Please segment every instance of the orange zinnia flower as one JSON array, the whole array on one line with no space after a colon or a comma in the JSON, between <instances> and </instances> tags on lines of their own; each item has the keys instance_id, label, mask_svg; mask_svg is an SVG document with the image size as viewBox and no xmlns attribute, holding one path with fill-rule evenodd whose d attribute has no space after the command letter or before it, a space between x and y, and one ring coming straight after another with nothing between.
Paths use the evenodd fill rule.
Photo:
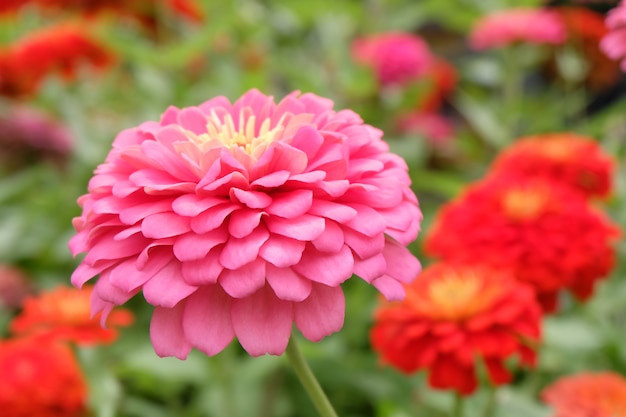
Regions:
<instances>
[{"instance_id":1,"label":"orange zinnia flower","mask_svg":"<svg viewBox=\"0 0 626 417\"><path fill-rule=\"evenodd\" d=\"M383 361L408 374L426 368L429 372L429 383L433 388L453 389L464 395L472 393L478 385L475 367L475 359L484 360L491 382L496 385L508 383L510 375L502 362L515 355L519 355L522 365L534 365L535 356L532 345L539 340L541 311L535 299L532 289L514 279L508 272L484 266L441 264L433 265L423 270L419 278L407 286L405 301L385 304L377 310L371 336L373 348L381 355Z\"/></svg>"},{"instance_id":2,"label":"orange zinnia flower","mask_svg":"<svg viewBox=\"0 0 626 417\"><path fill-rule=\"evenodd\" d=\"M598 373L583 373L561 378L541 392L544 402L553 407L555 411L554 417L626 417L626 378L614 372L600 372Z\"/></svg>"},{"instance_id":3,"label":"orange zinnia flower","mask_svg":"<svg viewBox=\"0 0 626 417\"><path fill-rule=\"evenodd\" d=\"M81 290L67 287L59 287L51 291L45 292L37 296L31 296L24 300L22 313L14 318L10 325L10 329L14 334L22 336L31 336L46 339L71 341L83 345L91 345L99 343L112 343L117 337L117 330L113 328L103 328L101 324L114 327L127 326L133 322L133 315L127 310L120 309L112 311L108 316L106 323L100 323L100 313L95 317L91 318L91 295L93 288L89 288Z\"/></svg>"},{"instance_id":4,"label":"orange zinnia flower","mask_svg":"<svg viewBox=\"0 0 626 417\"><path fill-rule=\"evenodd\" d=\"M52 73L60 74L65 80L71 80L75 78L78 68L86 62L95 68L105 68L113 63L113 55L106 48L90 37L87 31L79 25L68 24L48 28L31 34L13 44L0 48L0 95L23 96L35 93L46 76Z\"/></svg>"},{"instance_id":5,"label":"orange zinnia flower","mask_svg":"<svg viewBox=\"0 0 626 417\"><path fill-rule=\"evenodd\" d=\"M568 288L581 300L587 299L592 293L595 282L608 274L613 267L615 254L611 244L619 235L619 228L601 213L593 209L582 197L557 183L543 179L527 179L504 177L484 181L469 187L463 195L443 207L425 241L425 249L428 254L447 260L484 262L499 268L507 268L513 271L517 278L533 285L546 312L556 309L556 300L559 290Z\"/></svg>"},{"instance_id":6,"label":"orange zinnia flower","mask_svg":"<svg viewBox=\"0 0 626 417\"><path fill-rule=\"evenodd\" d=\"M0 409L3 417L80 417L86 415L87 385L84 377L70 348L65 345L54 343L43 343L39 340L29 339L0 340Z\"/></svg>"},{"instance_id":7,"label":"orange zinnia flower","mask_svg":"<svg viewBox=\"0 0 626 417\"><path fill-rule=\"evenodd\" d=\"M614 163L612 158L600 148L599 144L592 138L567 132L559 133L543 134L521 138L501 153L494 162L491 169L491 176L498 176L510 175L523 178L536 177L545 177L560 183L587 197L596 196L605 197L611 192Z\"/></svg>"}]
</instances>

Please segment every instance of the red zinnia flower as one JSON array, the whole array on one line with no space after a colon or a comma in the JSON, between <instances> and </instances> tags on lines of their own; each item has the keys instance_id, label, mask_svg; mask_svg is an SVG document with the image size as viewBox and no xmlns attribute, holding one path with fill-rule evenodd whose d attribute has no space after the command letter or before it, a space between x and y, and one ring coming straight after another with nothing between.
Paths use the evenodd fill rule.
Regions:
<instances>
[{"instance_id":1,"label":"red zinnia flower","mask_svg":"<svg viewBox=\"0 0 626 417\"><path fill-rule=\"evenodd\" d=\"M28 36L0 50L0 94L11 96L20 96L34 94L47 74L57 73L67 80L71 80L75 78L78 68L87 63L96 68L103 68L112 64L113 56L106 48L90 37L85 29L80 26L70 24L53 27L32 33Z\"/></svg>"},{"instance_id":2,"label":"red zinnia flower","mask_svg":"<svg viewBox=\"0 0 626 417\"><path fill-rule=\"evenodd\" d=\"M381 85L407 84L423 76L431 65L432 57L428 46L424 40L418 36L409 33L397 32L389 32L380 34L366 36L355 39L352 45L352 57L356 62L371 68L375 73Z\"/></svg>"},{"instance_id":3,"label":"red zinnia flower","mask_svg":"<svg viewBox=\"0 0 626 417\"><path fill-rule=\"evenodd\" d=\"M99 273L93 300L93 311L108 310L114 304L123 304L140 291L155 308L151 324L151 338L158 354L185 358L193 346L212 356L221 351L236 337L250 355L283 354L295 324L307 339L317 341L343 327L345 300L340 284L356 273L392 300L404 297L402 282L411 281L419 271L419 263L404 246L416 238L422 216L411 188L407 165L399 156L390 153L381 131L365 124L354 111L334 111L332 101L310 94L293 93L278 103L254 89L232 104L224 97L213 98L197 107L167 109L160 122L148 122L119 134L104 164L99 166L89 184L89 193L78 200L84 213L73 221L78 233L69 243L73 254L87 253L71 280L78 287Z\"/></svg>"},{"instance_id":4,"label":"red zinnia flower","mask_svg":"<svg viewBox=\"0 0 626 417\"><path fill-rule=\"evenodd\" d=\"M101 326L105 321L98 316L92 317L90 311L90 306L92 295L92 287L85 287L83 291L73 288L59 287L54 290L41 293L37 296L31 296L24 299L22 312L10 322L10 329L15 335L35 337L39 339L71 341L81 345L91 345L101 343L112 343L117 337L117 331L116 327L127 326L133 321L133 316L129 311L120 309L112 311L106 319L106 324L113 328L105 328Z\"/></svg>"},{"instance_id":5,"label":"red zinnia flower","mask_svg":"<svg viewBox=\"0 0 626 417\"><path fill-rule=\"evenodd\" d=\"M495 12L481 18L474 26L470 34L469 42L472 48L479 50L503 47L518 42L524 42L542 44L561 44L566 40L566 34L564 24L555 12L544 9L530 9L518 8Z\"/></svg>"},{"instance_id":6,"label":"red zinnia flower","mask_svg":"<svg viewBox=\"0 0 626 417\"><path fill-rule=\"evenodd\" d=\"M41 340L28 339L0 340L0 409L3 417L79 417L84 416L86 411L87 389L86 381L72 352L67 346L54 343L42 343Z\"/></svg>"},{"instance_id":7,"label":"red zinnia flower","mask_svg":"<svg viewBox=\"0 0 626 417\"><path fill-rule=\"evenodd\" d=\"M626 417L626 378L614 372L600 372L598 373L582 373L561 378L542 391L542 399L555 410L554 417Z\"/></svg>"},{"instance_id":8,"label":"red zinnia flower","mask_svg":"<svg viewBox=\"0 0 626 417\"><path fill-rule=\"evenodd\" d=\"M544 177L559 183L586 197L594 196L605 197L610 193L612 186L612 178L614 163L611 157L601 149L597 141L590 137L565 132L561 133L543 134L521 138L500 153L494 162L490 170L492 176L502 176L507 175L526 178Z\"/></svg>"},{"instance_id":9,"label":"red zinnia flower","mask_svg":"<svg viewBox=\"0 0 626 417\"><path fill-rule=\"evenodd\" d=\"M545 309L552 312L556 307L556 297L560 289L568 288L580 299L587 299L591 294L596 281L606 276L613 267L615 254L611 244L619 234L619 229L601 213L595 210L580 196L553 182L537 179L525 180L506 177L482 182L470 187L461 197L444 206L425 241L425 250L430 254L446 260L483 262L497 267L511 269L517 278L533 285Z\"/></svg>"},{"instance_id":10,"label":"red zinnia flower","mask_svg":"<svg viewBox=\"0 0 626 417\"><path fill-rule=\"evenodd\" d=\"M531 288L517 281L507 272L484 266L436 264L424 269L419 278L407 286L407 295L404 301L384 304L376 313L374 326L371 333L373 347L381 356L383 361L407 373L423 369L429 370L429 383L433 388L454 389L463 395L472 393L477 385L475 360L484 360L491 382L497 385L507 383L511 377L503 363L507 358L518 354L523 364L534 365L535 355L530 345L539 340L541 312Z\"/></svg>"}]
</instances>

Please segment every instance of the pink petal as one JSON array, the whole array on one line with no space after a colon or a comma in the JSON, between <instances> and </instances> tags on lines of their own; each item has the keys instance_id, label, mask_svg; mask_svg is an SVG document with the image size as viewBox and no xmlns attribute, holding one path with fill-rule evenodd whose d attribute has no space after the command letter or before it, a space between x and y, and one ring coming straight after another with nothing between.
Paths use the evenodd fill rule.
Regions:
<instances>
[{"instance_id":1,"label":"pink petal","mask_svg":"<svg viewBox=\"0 0 626 417\"><path fill-rule=\"evenodd\" d=\"M134 224L148 216L153 214L171 211L173 199L165 199L153 200L149 197L145 196L141 199L147 202L144 203L131 205L124 208L119 211L120 220L124 223L128 225Z\"/></svg>"},{"instance_id":2,"label":"pink petal","mask_svg":"<svg viewBox=\"0 0 626 417\"><path fill-rule=\"evenodd\" d=\"M252 356L260 356L265 354L280 355L284 353L290 337L292 325L292 306L291 302L280 300L267 285L248 297L233 300L232 309L232 322L235 333L242 347Z\"/></svg>"},{"instance_id":3,"label":"pink petal","mask_svg":"<svg viewBox=\"0 0 626 417\"><path fill-rule=\"evenodd\" d=\"M309 297L301 303L294 303L294 319L297 327L307 339L316 342L333 333L338 331L343 327L345 312L345 298L341 287L330 287L315 283Z\"/></svg>"},{"instance_id":4,"label":"pink petal","mask_svg":"<svg viewBox=\"0 0 626 417\"><path fill-rule=\"evenodd\" d=\"M219 277L219 282L227 293L234 298L243 298L249 296L263 286L265 282L265 261L258 259L242 267L235 270L231 270L225 269Z\"/></svg>"},{"instance_id":5,"label":"pink petal","mask_svg":"<svg viewBox=\"0 0 626 417\"><path fill-rule=\"evenodd\" d=\"M190 225L193 231L199 234L205 233L213 230L222 225L224 221L234 210L238 209L237 205L230 203L222 204L209 209L193 218L192 217Z\"/></svg>"},{"instance_id":6,"label":"pink petal","mask_svg":"<svg viewBox=\"0 0 626 417\"><path fill-rule=\"evenodd\" d=\"M89 264L93 264L99 260L104 260L124 258L140 253L150 241L139 235L134 235L121 241L115 241L112 236L106 235L96 241L83 260Z\"/></svg>"},{"instance_id":7,"label":"pink petal","mask_svg":"<svg viewBox=\"0 0 626 417\"><path fill-rule=\"evenodd\" d=\"M272 202L272 198L263 192L253 191L247 191L237 188L231 188L230 192L231 194L231 199L236 200L250 208L255 209L264 208L269 206Z\"/></svg>"},{"instance_id":8,"label":"pink petal","mask_svg":"<svg viewBox=\"0 0 626 417\"><path fill-rule=\"evenodd\" d=\"M305 152L308 159L310 160L314 158L319 150L324 140L321 134L316 129L306 126L304 126L297 131L291 142L291 145Z\"/></svg>"},{"instance_id":9,"label":"pink petal","mask_svg":"<svg viewBox=\"0 0 626 417\"><path fill-rule=\"evenodd\" d=\"M231 299L217 284L203 288L192 294L186 302L182 320L183 328L186 340L194 347L208 355L212 356L222 351L234 338L234 332L231 320Z\"/></svg>"},{"instance_id":10,"label":"pink petal","mask_svg":"<svg viewBox=\"0 0 626 417\"><path fill-rule=\"evenodd\" d=\"M332 220L327 220L325 230L319 237L312 241L312 243L318 251L334 253L338 252L344 245L344 234L340 226Z\"/></svg>"},{"instance_id":11,"label":"pink petal","mask_svg":"<svg viewBox=\"0 0 626 417\"><path fill-rule=\"evenodd\" d=\"M364 259L369 258L383 251L385 244L385 237L382 233L373 237L366 236L348 228L343 228L345 244L353 250L360 258Z\"/></svg>"},{"instance_id":12,"label":"pink petal","mask_svg":"<svg viewBox=\"0 0 626 417\"><path fill-rule=\"evenodd\" d=\"M385 297L389 301L400 301L404 299L405 295L405 290L402 284L394 279L385 275L372 281L372 285L378 289Z\"/></svg>"},{"instance_id":13,"label":"pink petal","mask_svg":"<svg viewBox=\"0 0 626 417\"><path fill-rule=\"evenodd\" d=\"M109 277L111 284L125 292L131 292L143 285L153 275L149 275L142 271L137 270L136 265L136 258L129 258L129 259L119 264L110 270ZM166 262L167 258L165 258Z\"/></svg>"},{"instance_id":14,"label":"pink petal","mask_svg":"<svg viewBox=\"0 0 626 417\"><path fill-rule=\"evenodd\" d=\"M143 235L148 238L154 239L158 239L171 237L181 235L190 231L190 222L189 218L180 216L173 213L158 213L146 217L142 222L141 227Z\"/></svg>"},{"instance_id":15,"label":"pink petal","mask_svg":"<svg viewBox=\"0 0 626 417\"><path fill-rule=\"evenodd\" d=\"M182 359L186 359L192 347L185 337L182 325L183 314L184 310L184 302L172 308L156 307L153 313L150 324L150 337L156 354L161 357L172 356Z\"/></svg>"},{"instance_id":16,"label":"pink petal","mask_svg":"<svg viewBox=\"0 0 626 417\"><path fill-rule=\"evenodd\" d=\"M188 285L199 286L211 285L217 283L218 278L224 269L218 260L219 248L216 252L217 254L210 253L206 258L184 262L181 268L182 277Z\"/></svg>"},{"instance_id":17,"label":"pink petal","mask_svg":"<svg viewBox=\"0 0 626 417\"><path fill-rule=\"evenodd\" d=\"M183 262L202 259L210 252L212 248L227 241L229 234L225 227L221 227L204 234L188 233L184 235L177 237L173 245L173 252L177 259Z\"/></svg>"},{"instance_id":18,"label":"pink petal","mask_svg":"<svg viewBox=\"0 0 626 417\"><path fill-rule=\"evenodd\" d=\"M203 196L199 196L195 194L185 194L175 199L171 204L171 209L176 213L182 216L194 217L208 209L224 203L229 203L228 199L221 197Z\"/></svg>"},{"instance_id":19,"label":"pink petal","mask_svg":"<svg viewBox=\"0 0 626 417\"><path fill-rule=\"evenodd\" d=\"M109 279L110 269L101 274L94 287L94 291L100 299L118 305L122 305L132 298L137 292L132 292L130 293L112 285Z\"/></svg>"},{"instance_id":20,"label":"pink petal","mask_svg":"<svg viewBox=\"0 0 626 417\"><path fill-rule=\"evenodd\" d=\"M308 246L304 252L301 261L292 267L297 272L309 279L329 286L337 286L349 278L353 274L354 261L351 250L345 246L337 253L324 253L316 251L312 246Z\"/></svg>"},{"instance_id":21,"label":"pink petal","mask_svg":"<svg viewBox=\"0 0 626 417\"><path fill-rule=\"evenodd\" d=\"M358 213L355 209L347 205L319 199L315 199L308 214L316 215L334 220L340 223L345 223L356 217Z\"/></svg>"},{"instance_id":22,"label":"pink petal","mask_svg":"<svg viewBox=\"0 0 626 417\"><path fill-rule=\"evenodd\" d=\"M345 223L349 227L367 236L372 237L382 233L386 228L386 223L383 217L375 210L367 206L354 204L350 206L355 209L358 213L356 217Z\"/></svg>"},{"instance_id":23,"label":"pink petal","mask_svg":"<svg viewBox=\"0 0 626 417\"><path fill-rule=\"evenodd\" d=\"M325 226L325 222L323 218L306 214L293 219L286 219L279 217L269 217L265 222L270 232L295 239L297 240L308 241L315 239L323 232Z\"/></svg>"},{"instance_id":24,"label":"pink petal","mask_svg":"<svg viewBox=\"0 0 626 417\"><path fill-rule=\"evenodd\" d=\"M311 281L301 276L290 268L278 268L270 264L266 264L266 277L267 281L279 299L290 301L302 301L308 297L311 292L312 285Z\"/></svg>"},{"instance_id":25,"label":"pink petal","mask_svg":"<svg viewBox=\"0 0 626 417\"><path fill-rule=\"evenodd\" d=\"M179 125L180 125L185 129L193 132L197 134L207 133L207 125L208 119L200 109L196 107L188 107L181 110L178 114L177 120Z\"/></svg>"},{"instance_id":26,"label":"pink petal","mask_svg":"<svg viewBox=\"0 0 626 417\"><path fill-rule=\"evenodd\" d=\"M272 203L266 208L267 213L285 218L293 218L298 217L308 212L311 207L313 199L313 192L310 190L293 190L295 191L281 192L277 192L272 195Z\"/></svg>"},{"instance_id":27,"label":"pink petal","mask_svg":"<svg viewBox=\"0 0 626 417\"><path fill-rule=\"evenodd\" d=\"M269 233L265 227L259 227L250 234L242 238L231 237L224 246L219 259L221 264L228 269L237 269L257 258L260 249L263 244L269 237Z\"/></svg>"},{"instance_id":28,"label":"pink petal","mask_svg":"<svg viewBox=\"0 0 626 417\"><path fill-rule=\"evenodd\" d=\"M143 294L145 298L151 305L169 308L173 307L196 290L198 287L187 284L182 278L181 267L179 262L174 260L154 275L143 287Z\"/></svg>"},{"instance_id":29,"label":"pink petal","mask_svg":"<svg viewBox=\"0 0 626 417\"><path fill-rule=\"evenodd\" d=\"M305 242L278 235L272 234L259 250L259 255L268 262L280 268L293 265L300 261L304 249L306 245Z\"/></svg>"},{"instance_id":30,"label":"pink petal","mask_svg":"<svg viewBox=\"0 0 626 417\"><path fill-rule=\"evenodd\" d=\"M263 153L253 168L250 174L251 178L259 178L276 171L287 171L293 174L301 173L306 169L307 163L307 158L306 154L295 148L283 142L273 142L271 146Z\"/></svg>"},{"instance_id":31,"label":"pink petal","mask_svg":"<svg viewBox=\"0 0 626 417\"><path fill-rule=\"evenodd\" d=\"M88 281L105 270L118 263L120 260L109 260L111 261L99 262L97 266L89 265L85 263L80 263L71 276L71 283L76 287L80 288Z\"/></svg>"},{"instance_id":32,"label":"pink petal","mask_svg":"<svg viewBox=\"0 0 626 417\"><path fill-rule=\"evenodd\" d=\"M387 269L387 264L383 254L380 253L369 258L363 260L355 258L354 274L358 276L367 282L370 282L374 279L384 275Z\"/></svg>"},{"instance_id":33,"label":"pink petal","mask_svg":"<svg viewBox=\"0 0 626 417\"><path fill-rule=\"evenodd\" d=\"M262 211L243 208L232 213L229 222L228 231L234 238L242 238L248 235L260 225L261 217L265 214Z\"/></svg>"},{"instance_id":34,"label":"pink petal","mask_svg":"<svg viewBox=\"0 0 626 417\"><path fill-rule=\"evenodd\" d=\"M386 274L401 282L408 283L412 282L414 280L421 270L421 265L417 258L405 247L390 239L386 239L385 246L383 253L385 257L387 265L387 270Z\"/></svg>"},{"instance_id":35,"label":"pink petal","mask_svg":"<svg viewBox=\"0 0 626 417\"><path fill-rule=\"evenodd\" d=\"M194 191L196 185L194 182L182 181L165 172L154 169L142 169L134 172L129 176L130 181L135 185L139 187L143 187L148 192L151 190L160 190L158 191L168 190L180 192L190 192Z\"/></svg>"},{"instance_id":36,"label":"pink petal","mask_svg":"<svg viewBox=\"0 0 626 417\"><path fill-rule=\"evenodd\" d=\"M290 172L286 170L281 170L279 171L272 172L257 179L251 182L251 186L261 187L268 188L273 188L278 187L284 184L290 176Z\"/></svg>"}]
</instances>

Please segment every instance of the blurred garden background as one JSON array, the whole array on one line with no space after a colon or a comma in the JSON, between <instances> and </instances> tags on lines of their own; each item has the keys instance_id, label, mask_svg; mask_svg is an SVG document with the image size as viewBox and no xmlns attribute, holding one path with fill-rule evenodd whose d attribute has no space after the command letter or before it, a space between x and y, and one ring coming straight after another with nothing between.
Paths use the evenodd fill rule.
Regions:
<instances>
[{"instance_id":1,"label":"blurred garden background","mask_svg":"<svg viewBox=\"0 0 626 417\"><path fill-rule=\"evenodd\" d=\"M0 393L0 404L29 401L43 391L62 397L68 393L55 387L62 379L49 375L33 380L34 388L21 387L2 358L2 345L21 337L14 320L25 312L24 301L70 285L70 276L80 262L69 253L68 241L75 233L71 220L81 214L77 199L85 193L94 169L104 160L118 132L158 118L171 104L182 109L221 95L233 101L253 87L279 100L296 89L334 100L334 109L353 109L366 123L383 130L391 151L405 158L423 216L420 235L409 247L425 268L437 260L424 250L424 242L443 206L487 175L494 160L523 137L553 133L577 134L595 143L610 162L608 190L588 202L617 228L626 223L626 76L619 62L608 57L599 45L610 30L604 20L617 1L461 0L257 0L164 0L102 1L1 0L0 9L0 338L0 387L12 386L11 395ZM150 417L306 417L318 414L283 356L250 357L236 341L213 358L194 350L186 361L156 356L148 336L152 309L139 294L124 306L127 315L119 318L119 334L70 346L86 385L75 400L81 405L41 416ZM582 301L566 291L558 292L558 309L542 316L535 367L519 367L507 361L513 380L494 389L480 369L478 390L463 397L463 416L542 417L556 415L541 393L560 378L585 372L612 372L626 378L626 247L620 236L609 242L614 260L603 277L596 277L593 295ZM301 340L300 347L340 416L407 417L451 416L459 400L454 390L434 389L427 381L427 368L406 374L383 362L370 341L380 294L364 282L352 279L342 284L347 299L344 329L317 343ZM482 40L476 38L477 23L493 12L521 7L549 11L561 21L556 38L540 37L545 27L520 26L527 36L495 31ZM78 321L86 300L70 301L62 309ZM626 388L614 396L620 411L597 416L626 416ZM52 349L47 356L32 360L50 370L55 360ZM503 26L514 29L513 20Z\"/></svg>"}]
</instances>

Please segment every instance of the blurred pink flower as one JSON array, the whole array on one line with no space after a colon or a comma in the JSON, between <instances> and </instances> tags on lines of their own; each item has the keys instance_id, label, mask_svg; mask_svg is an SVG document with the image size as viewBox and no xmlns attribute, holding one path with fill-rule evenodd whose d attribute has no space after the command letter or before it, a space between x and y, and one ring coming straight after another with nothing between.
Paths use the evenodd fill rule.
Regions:
<instances>
[{"instance_id":1,"label":"blurred pink flower","mask_svg":"<svg viewBox=\"0 0 626 417\"><path fill-rule=\"evenodd\" d=\"M352 57L358 63L371 68L375 73L381 85L406 84L426 74L433 58L427 44L420 37L410 33L396 32L389 32L357 38L352 42Z\"/></svg>"},{"instance_id":2,"label":"blurred pink flower","mask_svg":"<svg viewBox=\"0 0 626 417\"><path fill-rule=\"evenodd\" d=\"M615 60L621 60L621 69L626 72L626 1L623 1L613 9L609 11L605 21L608 28L609 28L609 32L600 42L601 49L605 52L606 55Z\"/></svg>"},{"instance_id":3,"label":"blurred pink flower","mask_svg":"<svg viewBox=\"0 0 626 417\"><path fill-rule=\"evenodd\" d=\"M414 133L422 136L431 144L437 146L448 142L454 135L454 127L452 121L437 113L431 112L418 112L420 111L406 114L399 117L396 123L399 130L405 133Z\"/></svg>"},{"instance_id":4,"label":"blurred pink flower","mask_svg":"<svg viewBox=\"0 0 626 417\"><path fill-rule=\"evenodd\" d=\"M29 163L34 159L48 160L59 163L63 163L72 151L73 143L69 130L62 124L50 116L35 109L23 106L11 107L0 115L0 160L4 166L18 167Z\"/></svg>"},{"instance_id":5,"label":"blurred pink flower","mask_svg":"<svg viewBox=\"0 0 626 417\"><path fill-rule=\"evenodd\" d=\"M73 222L78 233L69 242L73 253L87 252L71 279L79 287L99 273L92 301L92 312L107 312L142 291L146 300L155 307L151 325L151 340L158 355L185 358L194 347L211 356L221 352L235 336L250 355L283 354L295 323L306 339L318 341L343 327L345 300L340 284L355 274L379 289L389 299L404 298L403 283L410 282L420 270L419 262L404 246L416 238L422 218L403 159L389 152L381 131L363 123L360 117L350 110L334 111L330 100L311 94L292 93L278 103L254 89L232 104L224 97L216 97L196 107L167 109L159 122L147 122L119 133L104 164L99 166L89 184L89 193L78 199L84 213Z\"/></svg>"},{"instance_id":6,"label":"blurred pink flower","mask_svg":"<svg viewBox=\"0 0 626 417\"><path fill-rule=\"evenodd\" d=\"M549 10L525 8L516 8L495 12L482 17L474 26L469 36L469 44L474 49L479 50L503 47L518 42L525 42L543 44L562 44L566 38L566 32L564 24L557 13Z\"/></svg>"},{"instance_id":7,"label":"blurred pink flower","mask_svg":"<svg viewBox=\"0 0 626 417\"><path fill-rule=\"evenodd\" d=\"M21 270L9 265L0 264L0 312L3 308L12 309L17 309L22 303L23 299L33 292L33 287L29 281L25 273Z\"/></svg>"}]
</instances>

